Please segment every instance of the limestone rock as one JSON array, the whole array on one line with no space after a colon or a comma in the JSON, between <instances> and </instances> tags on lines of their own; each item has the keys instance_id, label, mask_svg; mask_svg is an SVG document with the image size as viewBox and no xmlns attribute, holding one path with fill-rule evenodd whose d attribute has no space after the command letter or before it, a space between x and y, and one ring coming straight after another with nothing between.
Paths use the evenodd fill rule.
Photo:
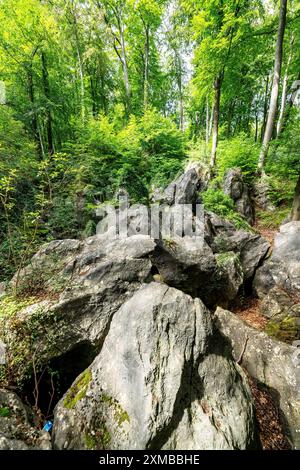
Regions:
<instances>
[{"instance_id":1,"label":"limestone rock","mask_svg":"<svg viewBox=\"0 0 300 470\"><path fill-rule=\"evenodd\" d=\"M154 241L147 237L139 235L124 239L113 239L104 236L92 237L82 242L71 240L54 242L42 248L34 257L31 264L20 273L19 283L26 286L37 272L42 276L46 274L42 292L47 296L47 300L32 299L32 304L5 321L1 330L1 339L7 344L10 356L14 357L23 343L23 355L17 364L20 374L30 367L31 352L29 339L34 327L34 350L38 351L37 358L41 365L55 358L59 358L76 348L82 348L82 356L87 361L86 366L91 362L101 347L113 315L119 308L151 275L151 263L148 257L155 247ZM14 327L17 321L18 328Z\"/></svg>"},{"instance_id":2,"label":"limestone rock","mask_svg":"<svg viewBox=\"0 0 300 470\"><path fill-rule=\"evenodd\" d=\"M56 449L195 449L247 449L255 444L255 432L253 410L249 389L242 371L229 356L225 355L222 341L215 339L210 313L198 299L194 299L173 288L157 283L152 283L143 287L115 313L101 352L90 367L81 375L58 404L55 410L53 442Z\"/></svg>"},{"instance_id":3,"label":"limestone rock","mask_svg":"<svg viewBox=\"0 0 300 470\"><path fill-rule=\"evenodd\" d=\"M275 285L292 294L300 295L300 222L291 222L280 227L280 232L275 236L273 252L271 257L257 272L254 281L254 285L260 297L264 297Z\"/></svg>"},{"instance_id":4,"label":"limestone rock","mask_svg":"<svg viewBox=\"0 0 300 470\"><path fill-rule=\"evenodd\" d=\"M250 196L249 188L244 181L241 169L237 168L233 168L228 170L225 176L223 184L223 190L225 194L232 198L235 203L236 208L237 212L241 214L248 222L250 225L254 225L255 215L254 206Z\"/></svg>"},{"instance_id":5,"label":"limestone rock","mask_svg":"<svg viewBox=\"0 0 300 470\"><path fill-rule=\"evenodd\" d=\"M273 339L263 332L261 332L249 326L241 320L234 314L228 311L218 308L216 312L217 323L221 332L229 339L235 359L240 358L242 351L242 364L252 377L269 388L282 413L282 421L286 432L293 446L298 449L300 448L300 436L298 431L300 427L300 372L299 349Z\"/></svg>"},{"instance_id":6,"label":"limestone rock","mask_svg":"<svg viewBox=\"0 0 300 470\"><path fill-rule=\"evenodd\" d=\"M50 435L45 431L41 431L35 427L32 421L32 412L26 407L15 393L0 388L0 450L26 450L30 449L35 450L51 450L51 442Z\"/></svg>"}]
</instances>

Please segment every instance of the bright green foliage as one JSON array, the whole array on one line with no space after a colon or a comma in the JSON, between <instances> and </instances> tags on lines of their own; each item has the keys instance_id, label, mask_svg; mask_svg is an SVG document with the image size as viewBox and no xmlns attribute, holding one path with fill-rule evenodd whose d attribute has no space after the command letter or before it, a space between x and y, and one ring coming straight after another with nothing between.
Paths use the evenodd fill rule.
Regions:
<instances>
[{"instance_id":1,"label":"bright green foliage","mask_svg":"<svg viewBox=\"0 0 300 470\"><path fill-rule=\"evenodd\" d=\"M238 228L242 228L247 230L251 230L251 228L244 218L236 212L234 207L234 203L232 199L224 194L222 190L211 187L201 195L204 206L207 211L211 211L217 214L221 217L230 221Z\"/></svg>"},{"instance_id":2,"label":"bright green foliage","mask_svg":"<svg viewBox=\"0 0 300 470\"><path fill-rule=\"evenodd\" d=\"M233 168L241 168L242 170L245 181L250 182L254 178L256 170L259 151L259 146L244 134L242 134L220 142L219 149L219 153L218 168L221 176L225 174L226 170Z\"/></svg>"},{"instance_id":3,"label":"bright green foliage","mask_svg":"<svg viewBox=\"0 0 300 470\"><path fill-rule=\"evenodd\" d=\"M7 407L0 407L0 417L10 417L11 414L11 410Z\"/></svg>"},{"instance_id":4,"label":"bright green foliage","mask_svg":"<svg viewBox=\"0 0 300 470\"><path fill-rule=\"evenodd\" d=\"M79 238L94 234L96 222L94 211L96 204L113 200L119 186L127 189L133 202L148 202L153 186L163 187L184 169L188 145L192 150L192 159L206 161L210 152L214 82L219 76L221 83L219 142L216 173L220 180L227 168L240 167L247 182L253 183L269 103L278 13L277 7L261 0L175 0L171 2L164 0L69 0L1 0L0 5L0 101L5 87L6 102L0 104L0 281L8 279L24 265L41 244L55 238ZM294 186L299 170L299 110L289 102L291 84L299 78L300 23L298 2L290 1L283 59L283 72L286 76L287 94L282 131L271 147L265 169L270 177L270 197L277 207L288 211L293 198ZM223 198L221 192L209 190L204 196L208 207L242 226L245 222L235 213L231 202ZM282 78L280 95L284 88Z\"/></svg>"}]
</instances>

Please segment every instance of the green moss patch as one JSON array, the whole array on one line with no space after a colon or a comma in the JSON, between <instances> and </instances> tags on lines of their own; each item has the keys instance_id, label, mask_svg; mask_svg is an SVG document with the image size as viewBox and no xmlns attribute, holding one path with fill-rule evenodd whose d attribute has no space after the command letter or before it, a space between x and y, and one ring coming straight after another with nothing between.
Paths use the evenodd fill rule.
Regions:
<instances>
[{"instance_id":1,"label":"green moss patch","mask_svg":"<svg viewBox=\"0 0 300 470\"><path fill-rule=\"evenodd\" d=\"M292 317L288 316L280 320L270 320L267 324L265 330L268 335L275 338L279 340L290 344L294 341L300 338L300 332L295 320L296 319Z\"/></svg>"},{"instance_id":2,"label":"green moss patch","mask_svg":"<svg viewBox=\"0 0 300 470\"><path fill-rule=\"evenodd\" d=\"M92 378L92 374L89 368L87 370L83 372L74 385L68 391L64 400L64 406L69 409L73 409L78 401L82 399L85 395L87 391L88 387L89 384Z\"/></svg>"}]
</instances>

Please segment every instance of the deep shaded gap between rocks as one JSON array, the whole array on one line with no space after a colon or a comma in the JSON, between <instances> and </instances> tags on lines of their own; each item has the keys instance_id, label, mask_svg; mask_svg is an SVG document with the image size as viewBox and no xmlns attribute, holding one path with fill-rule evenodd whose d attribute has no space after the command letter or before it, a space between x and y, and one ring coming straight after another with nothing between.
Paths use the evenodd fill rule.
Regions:
<instances>
[{"instance_id":1,"label":"deep shaded gap between rocks","mask_svg":"<svg viewBox=\"0 0 300 470\"><path fill-rule=\"evenodd\" d=\"M67 391L78 376L91 365L99 351L99 348L97 348L87 341L83 341L74 348L61 356L50 361L41 372L31 376L24 384L21 395L23 401L33 407L37 407L44 419L52 419L55 406L62 397ZM37 379L38 385L34 384Z\"/></svg>"}]
</instances>

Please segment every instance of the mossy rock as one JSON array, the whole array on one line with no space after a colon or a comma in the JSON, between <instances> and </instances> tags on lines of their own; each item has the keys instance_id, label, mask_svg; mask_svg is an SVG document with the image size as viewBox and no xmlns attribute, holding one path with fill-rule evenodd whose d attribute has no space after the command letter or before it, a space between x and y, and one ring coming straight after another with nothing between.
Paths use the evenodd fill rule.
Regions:
<instances>
[{"instance_id":1,"label":"mossy rock","mask_svg":"<svg viewBox=\"0 0 300 470\"><path fill-rule=\"evenodd\" d=\"M295 318L288 315L285 318L276 320L272 319L267 324L265 330L268 335L275 338L279 340L290 344L294 341L300 339L300 330L296 322Z\"/></svg>"},{"instance_id":2,"label":"mossy rock","mask_svg":"<svg viewBox=\"0 0 300 470\"><path fill-rule=\"evenodd\" d=\"M64 406L69 409L73 409L78 401L82 399L85 395L87 391L88 387L89 384L92 378L92 373L90 369L86 369L80 376L75 383L68 391L65 397L64 402Z\"/></svg>"}]
</instances>

